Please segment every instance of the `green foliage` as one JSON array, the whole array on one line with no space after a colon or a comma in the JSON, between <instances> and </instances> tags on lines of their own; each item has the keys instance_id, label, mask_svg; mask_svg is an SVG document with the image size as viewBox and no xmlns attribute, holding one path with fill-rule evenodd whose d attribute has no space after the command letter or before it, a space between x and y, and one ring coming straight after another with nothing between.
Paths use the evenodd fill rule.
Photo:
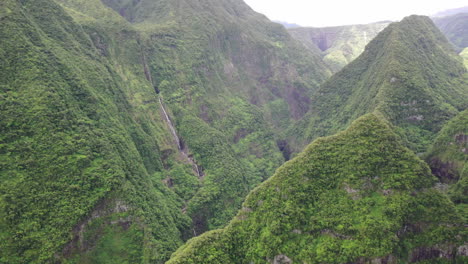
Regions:
<instances>
[{"instance_id":1,"label":"green foliage","mask_svg":"<svg viewBox=\"0 0 468 264\"><path fill-rule=\"evenodd\" d=\"M174 253L169 263L263 263L278 259L283 255L298 263L349 263L357 260L370 261L391 255L399 261L407 262L409 254L419 248L447 245L460 245L464 243L462 222L450 200L432 187L436 181L426 164L402 144L398 136L392 131L387 123L375 115L370 114L358 119L345 131L334 136L317 139L295 158L279 168L275 174L250 193L237 217L225 228L193 239Z\"/></svg>"},{"instance_id":2,"label":"green foliage","mask_svg":"<svg viewBox=\"0 0 468 264\"><path fill-rule=\"evenodd\" d=\"M354 25L333 27L321 28L294 28L288 29L289 33L296 39L303 43L307 49L315 53L321 53L323 60L332 71L333 72L337 72L356 58L363 52L366 45L381 31L390 23L387 22L382 22L363 25Z\"/></svg>"},{"instance_id":3,"label":"green foliage","mask_svg":"<svg viewBox=\"0 0 468 264\"><path fill-rule=\"evenodd\" d=\"M468 110L465 110L449 121L439 133L425 157L433 172L443 183L450 184L448 194L455 203L460 204L459 208L463 211L465 216L467 215L468 191L468 141L467 137L468 133Z\"/></svg>"},{"instance_id":4,"label":"green foliage","mask_svg":"<svg viewBox=\"0 0 468 264\"><path fill-rule=\"evenodd\" d=\"M437 17L433 19L438 28L442 31L451 43L455 45L458 50L461 50L468 47L468 13L467 12L457 14L443 17Z\"/></svg>"},{"instance_id":5,"label":"green foliage","mask_svg":"<svg viewBox=\"0 0 468 264\"><path fill-rule=\"evenodd\" d=\"M322 85L312 98L313 104L309 112L289 133L292 140L296 140L296 150L302 145L319 136L329 135L344 129L354 120L363 114L377 111L381 113L393 124L399 128L399 133L408 141L407 145L418 153L425 151L445 122L467 107L468 84L466 70L461 63L460 59L453 51L446 39L427 17L410 16L397 23L392 23L368 44L364 53Z\"/></svg>"},{"instance_id":6,"label":"green foliage","mask_svg":"<svg viewBox=\"0 0 468 264\"><path fill-rule=\"evenodd\" d=\"M329 73L318 57L310 55L280 27L253 11L241 1L174 1L26 0L20 1L6 0L0 2L0 113L0 253L0 263L101 262L109 255L112 262L163 263L186 238L210 228L221 227L235 214L249 190L268 177L284 160L276 144L291 118L300 118L309 108L309 97ZM199 179L174 141L159 105L158 92L184 144L184 151L200 165L206 175ZM123 212L112 210L103 216L99 206L112 209L115 201L123 201L132 226L127 231L107 220ZM84 222L84 233L95 231L96 237L86 236L94 242L92 247L74 245L73 239ZM269 106L271 102L283 102L281 112Z\"/></svg>"},{"instance_id":7,"label":"green foliage","mask_svg":"<svg viewBox=\"0 0 468 264\"><path fill-rule=\"evenodd\" d=\"M86 233L83 238L88 247L92 247L92 250L69 260L64 260L65 263L106 263L110 264L115 263L141 263L143 254L142 250L142 246L144 239L143 234L139 226L135 224L132 227L129 220L124 218L114 218L110 224L100 219L98 221L94 221ZM93 242L97 242L97 244L93 244Z\"/></svg>"},{"instance_id":8,"label":"green foliage","mask_svg":"<svg viewBox=\"0 0 468 264\"><path fill-rule=\"evenodd\" d=\"M193 197L185 196L187 211L194 220L194 228L197 233L224 226L236 213L248 191L270 176L284 160L276 144L283 136L292 119L299 119L309 108L311 95L316 88L330 74L319 58L310 54L287 34L284 28L271 22L254 12L241 1L147 1L109 1L102 1L108 6L122 14L141 33L139 42L143 47L147 72L154 87L161 95L178 133L189 153L201 167L205 175ZM283 102L281 110L271 107L275 102Z\"/></svg>"},{"instance_id":9,"label":"green foliage","mask_svg":"<svg viewBox=\"0 0 468 264\"><path fill-rule=\"evenodd\" d=\"M12 11L2 18L0 64L1 85L0 156L1 169L0 174L0 224L2 228L0 234L0 263L45 263L62 255L62 249L71 239L77 224L94 212L97 204L114 195L124 200L135 220L132 229L150 234L145 241L133 245L135 251L143 252L143 248L158 251L147 254L146 258L159 262L165 260L182 241L180 232L188 228L190 219L181 213L182 200L158 181L153 181L150 176L163 169L163 160L159 148L165 136L161 122L153 117L159 115L156 104L145 112L139 112L132 107L134 96L137 92L156 98L150 86L145 83L143 76L135 77L131 63L121 72L111 66L118 63L104 52L104 38L97 33L89 34L52 1L41 0L37 1L2 1L2 6ZM107 226L105 234L99 244L103 254L112 254L113 245L120 230ZM134 258L134 253L121 257L129 261ZM129 240L137 238L130 234ZM134 44L127 41L129 48Z\"/></svg>"},{"instance_id":10,"label":"green foliage","mask_svg":"<svg viewBox=\"0 0 468 264\"><path fill-rule=\"evenodd\" d=\"M460 54L461 57L463 58L465 67L468 69L468 48L465 48Z\"/></svg>"}]
</instances>

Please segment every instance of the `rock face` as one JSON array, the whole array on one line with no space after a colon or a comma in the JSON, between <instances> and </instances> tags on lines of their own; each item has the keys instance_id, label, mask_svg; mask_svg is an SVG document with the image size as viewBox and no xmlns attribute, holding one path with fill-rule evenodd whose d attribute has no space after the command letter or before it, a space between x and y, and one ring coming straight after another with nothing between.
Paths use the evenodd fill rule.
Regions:
<instances>
[{"instance_id":1,"label":"rock face","mask_svg":"<svg viewBox=\"0 0 468 264\"><path fill-rule=\"evenodd\" d=\"M292 140L306 138L305 143L316 137L333 134L344 128L361 115L378 110L391 122L399 128L399 132L409 141L408 146L418 153L425 152L434 139L435 135L449 119L468 106L468 84L466 70L460 59L446 39L428 17L412 16L404 19L400 22L391 24L378 34L366 47L365 51L355 60L321 86L312 98L312 109L290 132ZM295 147L303 145L304 141L299 140Z\"/></svg>"},{"instance_id":2,"label":"rock face","mask_svg":"<svg viewBox=\"0 0 468 264\"><path fill-rule=\"evenodd\" d=\"M463 222L454 205L447 197L434 188L436 180L427 165L403 145L400 139L383 119L374 114L368 114L358 119L345 131L334 136L317 139L300 154L277 170L276 174L249 194L243 207L250 209L239 211L238 215L226 228L192 239L174 254L168 264L195 263L204 257L203 263L260 263L268 261L272 263L390 263L428 261L452 261L467 255L457 248L464 247Z\"/></svg>"},{"instance_id":3,"label":"rock face","mask_svg":"<svg viewBox=\"0 0 468 264\"><path fill-rule=\"evenodd\" d=\"M284 255L276 255L272 263L275 264L291 264L293 263L291 259Z\"/></svg>"}]
</instances>

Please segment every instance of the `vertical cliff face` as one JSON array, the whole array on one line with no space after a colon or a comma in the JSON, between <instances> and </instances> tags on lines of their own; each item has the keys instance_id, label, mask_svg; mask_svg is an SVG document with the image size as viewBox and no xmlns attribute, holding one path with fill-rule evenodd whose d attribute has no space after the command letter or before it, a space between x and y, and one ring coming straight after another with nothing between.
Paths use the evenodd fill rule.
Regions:
<instances>
[{"instance_id":1,"label":"vertical cliff face","mask_svg":"<svg viewBox=\"0 0 468 264\"><path fill-rule=\"evenodd\" d=\"M446 39L428 17L411 16L398 23L392 23L368 44L364 53L325 83L312 98L313 106L307 115L291 133L296 138L303 136L309 140L318 136L332 134L344 128L353 120L366 113L378 110L399 128L399 132L407 138L410 147L417 152L424 152L444 123L459 112L467 107L468 102L465 95L468 91L466 70L461 61Z\"/></svg>"},{"instance_id":2,"label":"vertical cliff face","mask_svg":"<svg viewBox=\"0 0 468 264\"><path fill-rule=\"evenodd\" d=\"M284 160L277 142L285 142L281 134L292 123L304 115L310 107L309 97L329 73L324 65L291 38L283 28L254 12L241 1L135 1L61 0L17 1L7 0L0 3L0 57L1 95L0 178L0 263L18 263L69 262L73 263L142 262L163 263L185 239L209 229L223 226L236 212L248 191L270 176ZM288 144L278 144L285 150Z\"/></svg>"},{"instance_id":3,"label":"vertical cliff face","mask_svg":"<svg viewBox=\"0 0 468 264\"><path fill-rule=\"evenodd\" d=\"M463 222L449 199L435 188L435 177L431 174L428 166L402 144L399 138L378 114L368 114L358 119L345 131L334 136L318 139L309 145L301 154L278 169L274 176L250 193L237 216L226 228L208 233L191 240L174 254L168 263L347 263L385 262L390 263L428 261L461 261L468 256L464 249Z\"/></svg>"}]
</instances>

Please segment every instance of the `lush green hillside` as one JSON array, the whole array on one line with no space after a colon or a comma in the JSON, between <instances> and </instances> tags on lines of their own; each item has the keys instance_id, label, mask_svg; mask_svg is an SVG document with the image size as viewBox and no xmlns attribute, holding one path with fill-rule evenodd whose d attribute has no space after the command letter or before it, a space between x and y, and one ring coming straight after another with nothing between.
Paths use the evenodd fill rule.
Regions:
<instances>
[{"instance_id":1,"label":"lush green hillside","mask_svg":"<svg viewBox=\"0 0 468 264\"><path fill-rule=\"evenodd\" d=\"M436 181L428 166L402 144L401 140L378 114L368 114L354 122L347 130L334 136L317 139L295 158L278 169L275 175L255 189L248 197L237 217L224 229L210 232L191 240L174 254L168 264L181 263L396 263L412 262L447 263L456 259L463 263L463 245L467 237L463 230L463 223L452 202L443 194L433 187Z\"/></svg>"},{"instance_id":2,"label":"lush green hillside","mask_svg":"<svg viewBox=\"0 0 468 264\"><path fill-rule=\"evenodd\" d=\"M397 23L392 23L368 44L364 53L325 83L312 98L313 106L309 112L290 133L291 138L298 140L296 148L300 149L303 144L319 136L332 134L343 129L361 115L378 110L393 124L398 127L398 133L404 137L410 147L417 152L424 152L444 123L468 106L468 76L460 58L452 49L446 39L428 17L410 16Z\"/></svg>"},{"instance_id":3,"label":"lush green hillside","mask_svg":"<svg viewBox=\"0 0 468 264\"><path fill-rule=\"evenodd\" d=\"M254 12L240 0L218 1L174 1L26 0L22 1L6 0L0 2L0 74L1 78L0 103L0 263L37 263L54 262L87 263L162 263L186 239L205 230L223 226L234 216L248 192L272 174L288 155L283 133L288 126L307 112L310 106L310 96L329 75L326 65L289 36L283 27Z\"/></svg>"},{"instance_id":4,"label":"lush green hillside","mask_svg":"<svg viewBox=\"0 0 468 264\"><path fill-rule=\"evenodd\" d=\"M468 47L468 12L463 12L465 13L461 13L449 16L432 18L433 20L439 28L446 36L457 48L461 50Z\"/></svg>"},{"instance_id":5,"label":"lush green hillside","mask_svg":"<svg viewBox=\"0 0 468 264\"><path fill-rule=\"evenodd\" d=\"M296 39L302 42L307 48L313 52L322 54L323 60L333 72L337 72L357 57L363 52L366 45L382 30L390 23L386 22L382 22L380 23L376 23L364 25L355 25L334 27L318 28L296 28L288 29L289 33Z\"/></svg>"},{"instance_id":6,"label":"lush green hillside","mask_svg":"<svg viewBox=\"0 0 468 264\"><path fill-rule=\"evenodd\" d=\"M288 35L284 28L267 20L263 15L256 13L241 1L190 1L186 0L170 1L142 1L136 3L132 1L103 1L125 16L141 34L146 56L146 63L152 84L163 97L174 118L177 130L197 161L203 168L206 174L201 188L188 203L188 213L196 219L195 230L199 232L224 225L235 213L250 189L269 176L284 160L276 146L283 138L282 133L294 120L302 117L310 108L310 96L329 73L319 58L309 53Z\"/></svg>"},{"instance_id":7,"label":"lush green hillside","mask_svg":"<svg viewBox=\"0 0 468 264\"><path fill-rule=\"evenodd\" d=\"M190 227L191 219L182 213L183 200L161 182L166 163L175 161L174 157L165 159L163 147L171 142L170 134L166 131L157 105L141 104L142 98L149 101L157 99L151 86L147 85L144 75L137 76L131 64L115 68L118 63L101 45L105 41L100 35L88 33L51 0L17 1L1 2L0 53L1 96L0 143L0 263L42 263L58 261L64 257L73 259L76 253L88 254L75 260L80 263L163 262L182 242L182 233ZM137 49L137 41L129 41L120 46L121 49ZM127 31L129 35L135 36L135 32ZM123 20L118 27L126 25Z\"/></svg>"},{"instance_id":8,"label":"lush green hillside","mask_svg":"<svg viewBox=\"0 0 468 264\"><path fill-rule=\"evenodd\" d=\"M380 110L402 129L412 142L420 143L420 126L408 128L400 124L390 101L375 105L367 103L374 92L387 97L389 89L371 88L362 110L353 112L359 95L366 94L365 90L351 87L356 79L371 80L389 79L400 85L389 98L406 98L402 106L412 106L410 117L424 115L422 128L435 133L443 123L465 106L466 85L460 77L466 71L452 54L443 52L448 46L435 30L427 36L426 20L413 18L405 27L395 26L382 37L364 53L367 58L357 63L357 70L344 71L318 91L318 87L329 77L330 72L318 53L309 50L290 36L284 28L252 10L241 0L1 0L0 5L0 178L0 263L164 263L184 241L207 230L224 227L237 212L248 193L271 175L291 154L291 141L299 144L323 134L329 134L343 128L362 113ZM395 142L401 157L383 147L388 157L376 156L372 168L363 165L362 173L382 172L390 177L381 194L364 189L362 195L369 195L362 210L378 215L384 204L395 205L396 216L400 207L419 203L434 211L434 221L446 221L437 211L443 205L454 226L438 226L426 221L425 208L420 208L423 226L405 210L402 217L425 231L422 235L410 233L403 244L389 242L381 246L372 240L367 251L360 245L350 244L351 248L368 252L373 258L396 248L399 255L420 245L424 255L427 240L439 250L448 235L455 234L457 221L449 201L433 191L422 189L433 184L423 165ZM278 236L271 246L264 246L252 240L248 245L242 232L238 235L239 243L229 244L237 261L251 259L263 261L284 237ZM367 220L350 211L351 219L365 222L351 230L344 224L340 229L367 241L364 232L384 217ZM331 162L325 170L337 171L350 189L362 183L359 174L350 179L343 176L351 165L341 167ZM217 254L206 241L223 236L226 231L214 231L193 241L209 248L213 263L220 263ZM360 122L385 134L375 142L395 136L373 116ZM342 92L350 104L341 109L325 95ZM397 59L391 67L369 59L375 57L382 61L402 55L415 65ZM347 75L354 77L340 91L331 87ZM392 177L407 176L407 169L424 176L417 180L412 173L397 186ZM268 238L271 230L282 230L282 222L273 222L273 229L267 228L262 236ZM353 144L339 162L362 150ZM404 53L417 46L423 61ZM408 197L406 190L421 188L421 196ZM322 191L331 187L317 182L310 187ZM346 133L361 137L362 129L357 128ZM419 108L419 102L425 102L434 108ZM375 72L365 72L362 68L370 65ZM274 216L286 207L271 209ZM438 204L426 196L441 197ZM251 249L249 256L240 254L245 249ZM305 210L293 214L316 214ZM398 226L392 222L389 227L392 232ZM256 229L250 232L254 239L258 234ZM403 69L404 74L396 75L396 69ZM325 247L322 256L331 256ZM432 138L423 133L422 141ZM408 82L413 90L407 93Z\"/></svg>"},{"instance_id":9,"label":"lush green hillside","mask_svg":"<svg viewBox=\"0 0 468 264\"><path fill-rule=\"evenodd\" d=\"M468 110L465 110L449 121L439 133L434 143L427 154L426 159L432 170L433 174L437 176L442 183L449 185L448 192L451 198L455 203L460 204L460 208L464 210L464 216L468 215L468 209L466 205L468 202Z\"/></svg>"}]
</instances>

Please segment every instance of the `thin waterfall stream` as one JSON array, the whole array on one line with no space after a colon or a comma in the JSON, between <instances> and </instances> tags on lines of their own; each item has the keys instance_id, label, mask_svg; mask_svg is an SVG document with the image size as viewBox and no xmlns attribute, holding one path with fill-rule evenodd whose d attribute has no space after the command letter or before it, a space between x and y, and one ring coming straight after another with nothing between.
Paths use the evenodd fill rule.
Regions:
<instances>
[{"instance_id":1,"label":"thin waterfall stream","mask_svg":"<svg viewBox=\"0 0 468 264\"><path fill-rule=\"evenodd\" d=\"M182 146L181 141L170 118L169 117L163 103L162 102L161 96L159 96L159 103L163 112L164 116L169 127L172 135L177 145L177 147L179 151L182 155L188 162L188 163L192 165L194 171L197 175L199 178L203 178L204 174L203 173L198 166L193 158L187 154L187 150Z\"/></svg>"}]
</instances>

